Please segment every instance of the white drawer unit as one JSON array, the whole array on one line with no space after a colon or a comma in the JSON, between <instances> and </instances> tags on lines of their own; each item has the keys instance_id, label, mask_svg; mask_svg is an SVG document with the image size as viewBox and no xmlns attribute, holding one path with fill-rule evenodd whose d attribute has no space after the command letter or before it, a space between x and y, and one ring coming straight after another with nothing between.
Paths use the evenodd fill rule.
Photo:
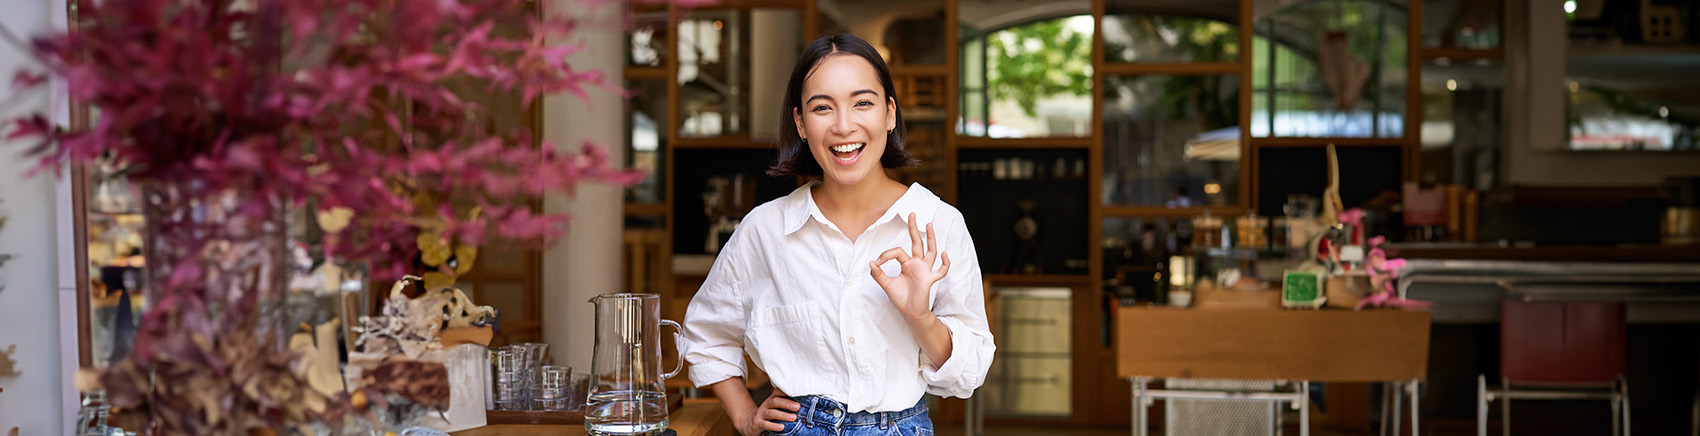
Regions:
<instances>
[{"instance_id":1,"label":"white drawer unit","mask_svg":"<svg viewBox=\"0 0 1700 436\"><path fill-rule=\"evenodd\" d=\"M1073 292L1070 288L996 287L989 291L996 293L989 308L998 349L985 384L975 395L983 397L985 409L989 415L1020 417L1068 417L1072 409L1071 301Z\"/></svg>"}]
</instances>

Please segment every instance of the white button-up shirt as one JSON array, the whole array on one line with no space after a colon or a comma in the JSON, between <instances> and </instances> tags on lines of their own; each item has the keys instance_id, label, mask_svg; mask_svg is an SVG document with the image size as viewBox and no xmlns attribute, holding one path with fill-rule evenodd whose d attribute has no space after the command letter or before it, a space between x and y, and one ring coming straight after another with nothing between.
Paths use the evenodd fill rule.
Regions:
<instances>
[{"instance_id":1,"label":"white button-up shirt","mask_svg":"<svg viewBox=\"0 0 1700 436\"><path fill-rule=\"evenodd\" d=\"M691 381L700 387L746 374L744 354L771 377L772 384L790 396L819 395L845 403L850 411L900 411L913 406L925 393L966 398L982 383L996 351L986 318L980 265L961 212L916 183L854 242L822 215L810 193L812 182L787 196L758 206L747 215L718 256L705 281L688 306L684 327ZM870 274L868 265L888 249L912 247L907 220L912 211L924 235L927 223L933 223L939 248L948 254L953 264L947 274L929 290L932 311L950 331L953 352L947 361L936 365L924 355L912 331ZM881 266L889 276L900 271L896 261Z\"/></svg>"}]
</instances>

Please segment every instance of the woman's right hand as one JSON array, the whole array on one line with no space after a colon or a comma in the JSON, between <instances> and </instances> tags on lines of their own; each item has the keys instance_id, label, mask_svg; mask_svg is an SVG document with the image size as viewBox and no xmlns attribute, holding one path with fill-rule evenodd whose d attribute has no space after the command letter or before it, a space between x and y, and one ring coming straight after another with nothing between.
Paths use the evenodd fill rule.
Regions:
<instances>
[{"instance_id":1,"label":"woman's right hand","mask_svg":"<svg viewBox=\"0 0 1700 436\"><path fill-rule=\"evenodd\" d=\"M784 430L783 424L774 421L794 422L798 418L795 412L799 409L800 404L786 397L783 392L775 388L773 394L745 416L740 417L734 421L735 427L740 434L746 436L759 436L765 431L779 432Z\"/></svg>"}]
</instances>

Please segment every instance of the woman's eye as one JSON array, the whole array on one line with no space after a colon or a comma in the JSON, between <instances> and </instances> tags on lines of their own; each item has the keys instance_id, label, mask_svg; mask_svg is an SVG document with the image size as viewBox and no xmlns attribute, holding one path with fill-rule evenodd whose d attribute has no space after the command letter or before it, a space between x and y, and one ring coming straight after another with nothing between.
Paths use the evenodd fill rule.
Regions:
<instances>
[{"instance_id":1,"label":"woman's eye","mask_svg":"<svg viewBox=\"0 0 1700 436\"><path fill-rule=\"evenodd\" d=\"M812 111L818 112L830 109L827 106L823 105L818 105L820 106L815 106L812 110Z\"/></svg>"},{"instance_id":2,"label":"woman's eye","mask_svg":"<svg viewBox=\"0 0 1700 436\"><path fill-rule=\"evenodd\" d=\"M858 108L859 107L872 106L872 103L868 101L862 101L857 103Z\"/></svg>"}]
</instances>

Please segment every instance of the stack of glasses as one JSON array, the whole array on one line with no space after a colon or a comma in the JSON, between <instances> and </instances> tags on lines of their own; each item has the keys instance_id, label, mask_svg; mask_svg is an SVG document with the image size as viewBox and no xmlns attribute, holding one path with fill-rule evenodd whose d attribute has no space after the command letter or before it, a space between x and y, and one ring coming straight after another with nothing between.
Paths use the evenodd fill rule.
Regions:
<instances>
[{"instance_id":1,"label":"stack of glasses","mask_svg":"<svg viewBox=\"0 0 1700 436\"><path fill-rule=\"evenodd\" d=\"M541 366L532 386L532 397L534 401L534 409L554 411L568 410L572 391L570 375L571 371L570 367L560 366Z\"/></svg>"},{"instance_id":2,"label":"stack of glasses","mask_svg":"<svg viewBox=\"0 0 1700 436\"><path fill-rule=\"evenodd\" d=\"M495 382L493 392L493 402L497 410L532 410L532 382L537 376L539 370L546 358L548 344L532 343L499 347L491 350L491 359L494 369Z\"/></svg>"}]
</instances>

